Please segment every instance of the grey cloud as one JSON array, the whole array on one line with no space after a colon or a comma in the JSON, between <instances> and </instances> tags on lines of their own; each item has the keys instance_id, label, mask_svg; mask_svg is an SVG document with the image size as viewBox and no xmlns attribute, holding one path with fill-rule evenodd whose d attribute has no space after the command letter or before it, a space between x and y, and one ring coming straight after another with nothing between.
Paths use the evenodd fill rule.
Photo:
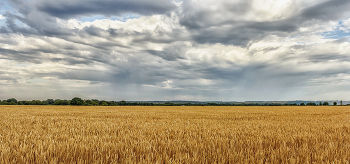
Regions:
<instances>
[{"instance_id":1,"label":"grey cloud","mask_svg":"<svg viewBox=\"0 0 350 164\"><path fill-rule=\"evenodd\" d=\"M81 0L71 1L60 0L58 1L37 1L36 5L39 10L53 16L65 19L68 19L81 16L104 15L107 16L118 16L129 13L134 13L142 15L163 14L175 9L175 5L169 0L151 0L146 1L134 0L113 0L96 1L98 0L86 1Z\"/></svg>"},{"instance_id":2,"label":"grey cloud","mask_svg":"<svg viewBox=\"0 0 350 164\"><path fill-rule=\"evenodd\" d=\"M332 42L335 43L342 43L349 42L350 40L347 38L342 38L338 39Z\"/></svg>"},{"instance_id":3,"label":"grey cloud","mask_svg":"<svg viewBox=\"0 0 350 164\"><path fill-rule=\"evenodd\" d=\"M141 65L132 67L127 65L120 65L117 67L111 67L111 69L104 71L95 70L91 69L72 69L65 72L58 72L44 73L36 74L36 76L54 76L60 79L79 80L84 80L94 82L105 82L122 86L134 84L139 85L147 84L148 85L155 85L167 79L166 73L160 73L154 69L146 70L150 68L145 68Z\"/></svg>"},{"instance_id":4,"label":"grey cloud","mask_svg":"<svg viewBox=\"0 0 350 164\"><path fill-rule=\"evenodd\" d=\"M85 59L83 60L78 60L70 58L50 58L49 61L54 62L62 62L68 65L78 65L80 64L87 65L91 64L95 61Z\"/></svg>"},{"instance_id":5,"label":"grey cloud","mask_svg":"<svg viewBox=\"0 0 350 164\"><path fill-rule=\"evenodd\" d=\"M232 29L223 29L220 31L212 31L212 29L199 29L195 31L200 31L196 34L192 35L194 41L201 44L207 43L211 44L220 43L228 45L234 45L245 46L250 42L252 38L256 37L257 33L253 31L248 33L249 29L240 29L236 30Z\"/></svg>"},{"instance_id":6,"label":"grey cloud","mask_svg":"<svg viewBox=\"0 0 350 164\"><path fill-rule=\"evenodd\" d=\"M101 37L100 32L109 32L111 37L126 35L130 36L130 33L122 33L121 29L111 29L106 31L92 26L86 28L81 31L76 29L68 29L59 25L55 17L58 17L64 19L72 18L82 16L91 16L100 15L113 16L128 13L136 13L143 15L163 14L177 8L170 0L152 1L141 1L135 0L127 1L123 0L113 1L108 0L106 1L82 1L84 0L76 1L46 1L38 0L29 2L23 1L13 1L12 4L17 9L20 14L16 14L8 12L4 15L7 20L7 27L14 33L20 33L26 35L37 35L59 37L79 35L83 35L84 31L86 33L85 37L92 36ZM19 27L15 22L19 21L31 28ZM1 33L6 33L9 31L5 28L1 28Z\"/></svg>"},{"instance_id":7,"label":"grey cloud","mask_svg":"<svg viewBox=\"0 0 350 164\"><path fill-rule=\"evenodd\" d=\"M100 61L101 63L101 59L98 59L94 60L93 58L85 57L81 56L80 54L75 51L61 49L59 50L53 50L42 47L38 49L30 49L19 51L17 51L9 49L0 48L0 55L4 55L3 59L8 59L13 60L19 62L23 62L34 63L38 64L49 61L54 62L62 62L67 64L68 65L72 65L83 64L85 65L93 63L95 61ZM47 53L55 54L62 53L66 57L62 58L49 57L45 55Z\"/></svg>"},{"instance_id":8,"label":"grey cloud","mask_svg":"<svg viewBox=\"0 0 350 164\"><path fill-rule=\"evenodd\" d=\"M304 87L308 85L313 86L317 86L320 80L313 81L314 79L318 79L322 77L329 78L334 78L333 82L339 81L333 76L337 76L340 74L350 74L348 68L336 67L326 70L321 69L319 70L313 70L297 69L293 66L289 66L282 63L287 61L273 64L264 62L258 63L251 63L246 66L240 66L233 63L231 65L221 66L220 64L215 66L211 63L197 63L194 65L184 65L180 67L176 67L176 70L185 70L188 72L192 72L185 78L192 78L196 79L200 78L205 79L214 80L215 84L219 85L218 88L225 88L238 87L241 89L250 90L250 91L254 90L258 93L261 88L266 88L275 89L279 88L288 89L292 89L296 87ZM345 56L339 57L342 55L313 55L318 57L317 60L321 60L325 64L331 64L333 59L339 62L348 62L349 57ZM299 67L310 65L310 62L316 58L307 57L306 61L298 64ZM282 60L296 60L291 58L289 59L286 58ZM198 88L202 86L197 84Z\"/></svg>"},{"instance_id":9,"label":"grey cloud","mask_svg":"<svg viewBox=\"0 0 350 164\"><path fill-rule=\"evenodd\" d=\"M92 26L86 27L85 26L84 31L91 36L96 36L101 37L100 31L101 33L102 30L101 29L96 27L92 25Z\"/></svg>"},{"instance_id":10,"label":"grey cloud","mask_svg":"<svg viewBox=\"0 0 350 164\"><path fill-rule=\"evenodd\" d=\"M6 28L2 26L1 28L0 26L0 33L10 33L10 31Z\"/></svg>"},{"instance_id":11,"label":"grey cloud","mask_svg":"<svg viewBox=\"0 0 350 164\"><path fill-rule=\"evenodd\" d=\"M304 49L308 47L308 45L296 44L294 45L293 46L292 44L291 49L296 49L300 50Z\"/></svg>"},{"instance_id":12,"label":"grey cloud","mask_svg":"<svg viewBox=\"0 0 350 164\"><path fill-rule=\"evenodd\" d=\"M159 32L153 35L153 32L143 31L142 33L125 29L113 29L103 30L92 25L80 30L78 29L67 29L66 27L62 27L53 16L63 16L61 15L55 15L54 13L50 13L48 9L53 9L54 11L63 10L70 8L82 8L82 11L69 10L64 17L82 15L96 15L112 14L135 11L145 15L160 14L164 11L167 12L175 8L174 4L170 0L158 1L103 1L105 2L97 1L76 1L72 2L60 1L51 2L38 0L30 2L22 1L13 1L14 8L15 6L20 14L14 14L14 12L7 12L5 15L7 28L1 26L0 33L16 33L28 36L42 36L57 37L67 41L84 45L104 51L105 50L111 50L117 47L130 49L134 46L142 46L143 42L154 42L158 43L163 42L168 42L169 43L177 41L178 36L175 29L173 34L167 34ZM114 37L134 37L130 45L127 46L115 41ZM97 9L96 3L106 4L107 8L103 10ZM95 39L91 37L104 38L104 41L98 42L89 42ZM26 27L19 26L16 21L22 22ZM115 8L117 6L124 8L119 10ZM90 7L94 11L89 11ZM44 10L50 14L45 14ZM167 35L166 39L162 38ZM108 7L111 7L110 11Z\"/></svg>"},{"instance_id":13,"label":"grey cloud","mask_svg":"<svg viewBox=\"0 0 350 164\"><path fill-rule=\"evenodd\" d=\"M191 64L185 62L187 59L174 61L170 60L160 60L151 55L144 54L142 55L129 56L126 61L117 63L109 63L105 60L104 63L91 63L88 65L104 65L108 70L101 71L92 69L71 69L64 72L36 73L31 74L33 78L49 76L53 76L63 80L85 80L95 84L101 82L110 84L118 89L108 88L103 88L119 93L128 87L128 91L125 90L125 94L137 93L138 92L157 93L151 99L160 99L164 100L163 96L171 94L175 97L178 95L192 95L190 96L200 95L206 98L215 95L209 99L232 100L237 98L244 99L266 99L267 97L275 99L288 98L284 93L289 93L298 92L302 89L308 86L317 86L321 85L341 82L341 80L334 77L342 73L350 74L347 68L336 68L325 71L321 71L294 70L295 66L290 66L277 63L273 64L266 62L254 63L244 66L233 63L227 66L227 61L219 60L217 64L210 62L192 61ZM174 79L170 85L172 88L161 88L164 81ZM312 81L321 77L333 78L331 82L323 81ZM206 85L197 82L202 79L214 81L214 83ZM153 89L140 87L144 85L150 85L156 87ZM300 63L300 66L310 65L306 63ZM141 98L134 95L130 98ZM155 60L162 63L154 63ZM264 97L264 94L270 95Z\"/></svg>"},{"instance_id":14,"label":"grey cloud","mask_svg":"<svg viewBox=\"0 0 350 164\"><path fill-rule=\"evenodd\" d=\"M225 2L225 8L220 8L214 11L208 8L206 9L197 9L193 10L191 9L196 8L194 4L189 1L184 3L184 10L180 15L180 24L186 27L191 33L194 40L199 43L208 43L213 44L217 43L238 45L243 47L247 46L250 41L259 40L269 35L278 35L283 36L296 31L303 26L311 21L314 23L320 23L324 21L343 19L347 12L349 14L350 1L346 0L335 0L333 1L328 1L305 9L288 18L275 21L257 22L237 20L231 20L230 18L235 16L244 18L244 14L249 13L251 1L244 1L240 3L230 5L230 2ZM209 15L223 12L223 9L227 13L231 13L231 17L226 17L222 15L222 20L211 19L213 18ZM233 6L236 10L232 10L229 6ZM238 7L242 5L242 8Z\"/></svg>"},{"instance_id":15,"label":"grey cloud","mask_svg":"<svg viewBox=\"0 0 350 164\"><path fill-rule=\"evenodd\" d=\"M165 49L161 51L151 50L147 50L145 51L153 55L160 57L165 60L170 61L174 61L180 59L185 59L185 55L188 48L186 45L179 43L173 43L175 44L170 44L170 45L164 48Z\"/></svg>"},{"instance_id":16,"label":"grey cloud","mask_svg":"<svg viewBox=\"0 0 350 164\"><path fill-rule=\"evenodd\" d=\"M316 63L320 63L332 61L335 62L333 61L342 62L350 62L350 53L346 55L334 54L323 54L311 55L307 56L308 61L311 62Z\"/></svg>"},{"instance_id":17,"label":"grey cloud","mask_svg":"<svg viewBox=\"0 0 350 164\"><path fill-rule=\"evenodd\" d=\"M314 6L312 6L302 11L296 18L301 18L305 20L309 20L316 19L325 21L332 20L336 20L345 16L346 13L349 13L350 1L348 0L330 0Z\"/></svg>"},{"instance_id":18,"label":"grey cloud","mask_svg":"<svg viewBox=\"0 0 350 164\"><path fill-rule=\"evenodd\" d=\"M253 42L263 41L267 36L274 35L282 38L295 32L304 25L340 19L349 7L349 1L335 0L320 4L303 10L288 18L275 21L259 22L240 20L232 20L227 17L238 16L243 17L252 10L251 1L244 1L236 6L226 0L220 10L226 10L232 15L222 15L222 20L212 19L211 15L217 10L199 9L184 2L183 11L175 11L179 16L180 22L185 28L175 28L168 31L156 29L138 32L125 28L116 29L110 28L106 30L91 25L80 30L60 27L55 17L66 19L84 16L102 15L109 16L127 13L136 13L142 15L163 14L175 8L169 1L157 1L157 3L146 1L131 1L107 1L110 5L105 12L97 1L90 1L80 5L81 1L34 1L26 7L26 3L17 3L20 14L13 12L5 14L8 26L0 28L0 43L14 46L21 41L5 40L17 34L26 37L41 38L51 46L32 45L28 42L26 48L12 48L0 47L1 60L36 64L52 62L62 66L57 71L45 72L32 72L26 69L26 75L18 75L14 74L12 79L54 77L63 82L60 89L66 90L65 81L86 81L92 85L100 84L105 86L94 86L70 88L67 94L56 90L51 93L67 96L73 96L72 92L79 94L91 95L95 93L111 96L108 99L127 98L132 99L149 98L151 94L156 93L150 99L164 99L165 95L174 98L180 95L190 96L201 95L202 100L207 98L224 100L261 99L302 98L304 89L309 87L322 88L326 84L332 85L344 82L345 77L339 75L344 74L349 75L348 67L335 67L328 70L316 70L308 68L320 64L331 65L349 63L349 54L336 52L319 54L313 51L309 45L296 44L287 48L286 52L282 54L273 54L275 50L279 50L281 46L266 46L262 48L242 50L237 48L243 56L236 63L219 55L215 56L215 43L229 45L222 48L231 48L237 45L245 48ZM212 57L208 60L197 59L195 54L197 47L199 52L209 49L214 51L203 52ZM254 55L258 53L264 55L269 52L269 61L254 61ZM43 93L45 89L55 88L59 83L54 82L47 84L47 88L39 90ZM328 44L345 44L349 41L343 38ZM207 45L189 46L184 43L210 43ZM123 44L116 40L125 37L131 42ZM5 77L1 72L10 68L0 65L0 77ZM19 27L15 21L21 21L29 27ZM164 50L158 50L152 46L157 44ZM85 51L89 53L82 56L81 51ZM120 10L111 11L113 6ZM140 9L142 5L146 5L144 9ZM188 54L190 49L195 52ZM60 41L54 42L55 37ZM12 89L16 91L14 84ZM26 87L30 89L35 87Z\"/></svg>"},{"instance_id":19,"label":"grey cloud","mask_svg":"<svg viewBox=\"0 0 350 164\"><path fill-rule=\"evenodd\" d=\"M228 45L236 45L244 47L247 46L250 41L260 40L264 38L265 36L273 34L282 36L286 34L298 30L298 25L288 20L282 20L284 21L264 22L232 22L225 24L221 26L214 26L200 27L192 29L192 26L189 31L192 31L192 37L196 42L201 43L209 43L211 44L220 43Z\"/></svg>"},{"instance_id":20,"label":"grey cloud","mask_svg":"<svg viewBox=\"0 0 350 164\"><path fill-rule=\"evenodd\" d=\"M6 17L6 22L7 28L13 32L13 33L17 33L25 35L47 36L68 35L73 35L72 31L58 26L56 21L50 20L51 18L36 12L34 12L29 15L20 16L7 12L7 13L3 15ZM30 27L21 27L19 26L14 22L19 21Z\"/></svg>"},{"instance_id":21,"label":"grey cloud","mask_svg":"<svg viewBox=\"0 0 350 164\"><path fill-rule=\"evenodd\" d=\"M211 67L197 69L198 73L199 71L205 79L221 79L232 80L236 80L243 79L244 75L245 77L245 72L247 72L249 70L251 70L251 68L241 68L237 70L238 69L233 69L220 67L216 67L210 66Z\"/></svg>"},{"instance_id":22,"label":"grey cloud","mask_svg":"<svg viewBox=\"0 0 350 164\"><path fill-rule=\"evenodd\" d=\"M0 55L7 56L5 57L1 57L4 59L9 59L14 60L20 62L26 62L26 61L39 64L40 62L41 64L40 59L33 57L29 57L31 56L29 55L33 55L33 52L31 52L31 54L28 53L30 52L24 52L12 50L0 48ZM38 54L37 52L34 52L34 54Z\"/></svg>"},{"instance_id":23,"label":"grey cloud","mask_svg":"<svg viewBox=\"0 0 350 164\"><path fill-rule=\"evenodd\" d=\"M244 0L246 1L241 1L241 3L235 4L227 2L223 2L225 3L223 5L225 10L227 10L231 11L234 15L238 16L243 15L250 11L252 7L252 0Z\"/></svg>"},{"instance_id":24,"label":"grey cloud","mask_svg":"<svg viewBox=\"0 0 350 164\"><path fill-rule=\"evenodd\" d=\"M183 59L183 57L181 57L179 53L175 52L161 51L151 50L147 50L144 52L147 52L153 55L158 56L164 59L164 60L173 61L177 60L178 59Z\"/></svg>"}]
</instances>

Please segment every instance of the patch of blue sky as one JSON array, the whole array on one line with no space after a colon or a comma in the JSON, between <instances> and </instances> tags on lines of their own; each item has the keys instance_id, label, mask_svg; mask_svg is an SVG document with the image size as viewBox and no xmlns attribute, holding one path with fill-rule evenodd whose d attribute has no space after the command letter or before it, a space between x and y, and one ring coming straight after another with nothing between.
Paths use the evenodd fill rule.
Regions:
<instances>
[{"instance_id":1,"label":"patch of blue sky","mask_svg":"<svg viewBox=\"0 0 350 164\"><path fill-rule=\"evenodd\" d=\"M139 15L135 14L127 14L119 17L117 16L108 17L100 15L88 17L83 17L79 19L77 19L83 22L91 22L97 20L107 19L120 21L124 22L130 19L136 19L140 17Z\"/></svg>"},{"instance_id":2,"label":"patch of blue sky","mask_svg":"<svg viewBox=\"0 0 350 164\"><path fill-rule=\"evenodd\" d=\"M6 19L1 19L0 20L0 27L5 25ZM1 15L0 17L1 18Z\"/></svg>"},{"instance_id":3,"label":"patch of blue sky","mask_svg":"<svg viewBox=\"0 0 350 164\"><path fill-rule=\"evenodd\" d=\"M24 23L19 20L15 20L15 24L19 27L24 28L29 28L29 26L28 25Z\"/></svg>"},{"instance_id":4,"label":"patch of blue sky","mask_svg":"<svg viewBox=\"0 0 350 164\"><path fill-rule=\"evenodd\" d=\"M0 2L0 27L5 25L6 19L3 15L7 12L12 11L13 9L9 2L7 1L3 1L5 2Z\"/></svg>"},{"instance_id":5,"label":"patch of blue sky","mask_svg":"<svg viewBox=\"0 0 350 164\"><path fill-rule=\"evenodd\" d=\"M327 39L337 39L350 37L350 33L345 32L341 30L335 30L337 31L326 32L321 35L323 36Z\"/></svg>"},{"instance_id":6,"label":"patch of blue sky","mask_svg":"<svg viewBox=\"0 0 350 164\"><path fill-rule=\"evenodd\" d=\"M345 31L341 29L344 28L344 24L343 26L342 21L339 21L339 23L336 29L332 31L327 31L322 33L321 35L326 39L335 39L346 38L350 37L350 32L345 30Z\"/></svg>"},{"instance_id":7,"label":"patch of blue sky","mask_svg":"<svg viewBox=\"0 0 350 164\"><path fill-rule=\"evenodd\" d=\"M12 9L12 7L8 1L3 1L5 2L0 2L0 13L5 13L7 11L11 11Z\"/></svg>"},{"instance_id":8,"label":"patch of blue sky","mask_svg":"<svg viewBox=\"0 0 350 164\"><path fill-rule=\"evenodd\" d=\"M18 20L15 20L15 24L19 27L24 28L28 28L30 27L26 24ZM5 26L6 26L6 19L0 19L0 27Z\"/></svg>"},{"instance_id":9,"label":"patch of blue sky","mask_svg":"<svg viewBox=\"0 0 350 164\"><path fill-rule=\"evenodd\" d=\"M24 23L19 20L15 20L15 22L14 22L18 27L25 28L29 28L29 26L28 25ZM0 19L0 28L2 26L6 26L6 19Z\"/></svg>"}]
</instances>

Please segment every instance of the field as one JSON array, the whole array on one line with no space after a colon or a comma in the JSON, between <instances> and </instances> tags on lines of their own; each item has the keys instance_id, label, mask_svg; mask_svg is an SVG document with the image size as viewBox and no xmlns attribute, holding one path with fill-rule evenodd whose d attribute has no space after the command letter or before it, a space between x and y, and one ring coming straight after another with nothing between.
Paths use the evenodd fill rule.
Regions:
<instances>
[{"instance_id":1,"label":"field","mask_svg":"<svg viewBox=\"0 0 350 164\"><path fill-rule=\"evenodd\" d=\"M79 107L64 106L0 106L0 163L350 163L350 107L346 106L289 107L285 106L275 107L190 107L183 106L173 107Z\"/></svg>"}]
</instances>

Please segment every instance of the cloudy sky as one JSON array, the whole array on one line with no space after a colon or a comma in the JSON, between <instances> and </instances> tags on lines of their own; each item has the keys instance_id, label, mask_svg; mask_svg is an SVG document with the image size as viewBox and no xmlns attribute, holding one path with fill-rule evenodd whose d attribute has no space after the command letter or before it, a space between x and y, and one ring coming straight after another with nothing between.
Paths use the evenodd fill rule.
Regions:
<instances>
[{"instance_id":1,"label":"cloudy sky","mask_svg":"<svg viewBox=\"0 0 350 164\"><path fill-rule=\"evenodd\" d=\"M43 0L0 0L0 100L14 97L20 100L44 99L51 98L70 99L76 96L86 99L124 100L212 100L233 101L256 100L293 100L300 99L309 100L350 100L350 0L344 0L182 0L57 0L53 1Z\"/></svg>"}]
</instances>

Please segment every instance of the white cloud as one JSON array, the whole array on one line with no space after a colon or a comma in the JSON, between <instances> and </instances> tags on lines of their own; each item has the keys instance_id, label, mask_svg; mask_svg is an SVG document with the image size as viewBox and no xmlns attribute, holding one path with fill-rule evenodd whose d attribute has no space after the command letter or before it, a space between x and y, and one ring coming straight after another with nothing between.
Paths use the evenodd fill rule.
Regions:
<instances>
[{"instance_id":1,"label":"white cloud","mask_svg":"<svg viewBox=\"0 0 350 164\"><path fill-rule=\"evenodd\" d=\"M342 23L345 27L350 28L350 17L349 19L342 21Z\"/></svg>"},{"instance_id":2,"label":"white cloud","mask_svg":"<svg viewBox=\"0 0 350 164\"><path fill-rule=\"evenodd\" d=\"M339 27L339 29L345 32L349 33L350 31L350 18L346 20L343 20L342 23L342 27Z\"/></svg>"},{"instance_id":3,"label":"white cloud","mask_svg":"<svg viewBox=\"0 0 350 164\"><path fill-rule=\"evenodd\" d=\"M4 15L0 15L0 20L3 19L4 19L6 18L2 16Z\"/></svg>"}]
</instances>

